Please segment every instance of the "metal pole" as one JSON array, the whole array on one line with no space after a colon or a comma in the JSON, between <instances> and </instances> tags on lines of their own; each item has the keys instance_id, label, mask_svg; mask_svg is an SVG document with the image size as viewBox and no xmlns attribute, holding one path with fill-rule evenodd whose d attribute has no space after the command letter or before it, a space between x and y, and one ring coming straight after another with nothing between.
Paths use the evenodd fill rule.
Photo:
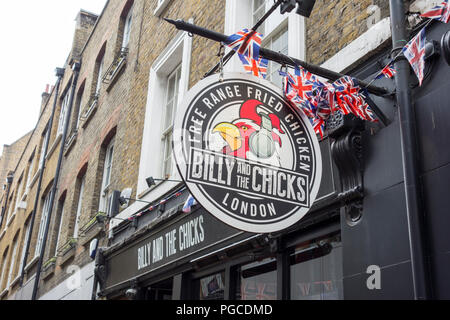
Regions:
<instances>
[{"instance_id":1,"label":"metal pole","mask_svg":"<svg viewBox=\"0 0 450 320\"><path fill-rule=\"evenodd\" d=\"M263 58L283 64L295 67L297 65L303 67L312 73L330 80L334 81L344 76L343 74L329 70L313 64L311 64L265 48L260 48L260 54ZM165 18L163 19L174 25L178 29L182 30L219 42L226 42L228 38L226 35L191 24L182 20L173 20ZM368 85L368 83L359 79L356 79L361 86L366 88L370 92L376 95L384 95L389 94L389 91L385 88L372 85Z\"/></svg>"},{"instance_id":2,"label":"metal pole","mask_svg":"<svg viewBox=\"0 0 450 320\"><path fill-rule=\"evenodd\" d=\"M32 235L37 208L39 202L40 192L43 177L43 173L45 166L46 161L44 156L42 165L40 169L41 171L39 177L36 194L35 198L34 205L30 222L29 231L28 237L25 249L24 259L23 260L20 281L20 287L23 287L24 274L27 258L28 260L28 252L30 247ZM60 68L56 68L56 76L58 77L55 90L54 100L52 112L47 130L47 134L49 135L52 129L54 116L56 108L59 89L60 83L62 78L64 74L64 69ZM42 152L46 155L48 148L48 142Z\"/></svg>"},{"instance_id":3,"label":"metal pole","mask_svg":"<svg viewBox=\"0 0 450 320\"><path fill-rule=\"evenodd\" d=\"M77 82L80 68L80 64L76 61L73 66L74 76L71 86L70 101L69 99L68 109L65 116L60 148L58 160L54 178L50 195L50 199L44 234L43 237L41 249L37 267L36 276L33 289L32 296L32 300L36 300L42 265L45 253L46 245L51 218L51 215L56 194L64 150L65 143L69 126L71 113L75 92ZM57 98L55 95L55 100Z\"/></svg>"},{"instance_id":4,"label":"metal pole","mask_svg":"<svg viewBox=\"0 0 450 320\"><path fill-rule=\"evenodd\" d=\"M415 111L411 96L411 90L409 86L409 81L410 67L408 62L402 55L401 59L396 59L395 66L397 73L395 77L397 101L399 111L399 115L403 168L408 226L411 260L414 294L416 300L429 299L429 285L427 273L426 259L424 249L424 237L422 223L422 200L420 192L418 148L415 127ZM395 57L408 41L406 35L406 20L404 4L402 0L390 0L390 10L392 30L392 56Z\"/></svg>"}]
</instances>

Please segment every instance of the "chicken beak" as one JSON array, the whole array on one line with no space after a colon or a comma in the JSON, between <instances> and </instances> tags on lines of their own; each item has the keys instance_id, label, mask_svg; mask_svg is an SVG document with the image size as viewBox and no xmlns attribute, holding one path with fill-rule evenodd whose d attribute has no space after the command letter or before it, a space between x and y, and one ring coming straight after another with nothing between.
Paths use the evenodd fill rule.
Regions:
<instances>
[{"instance_id":1,"label":"chicken beak","mask_svg":"<svg viewBox=\"0 0 450 320\"><path fill-rule=\"evenodd\" d=\"M222 137L228 144L231 150L234 151L240 148L241 148L242 144L240 132L237 126L234 125L234 124L223 122L214 127L213 132L219 132Z\"/></svg>"}]
</instances>

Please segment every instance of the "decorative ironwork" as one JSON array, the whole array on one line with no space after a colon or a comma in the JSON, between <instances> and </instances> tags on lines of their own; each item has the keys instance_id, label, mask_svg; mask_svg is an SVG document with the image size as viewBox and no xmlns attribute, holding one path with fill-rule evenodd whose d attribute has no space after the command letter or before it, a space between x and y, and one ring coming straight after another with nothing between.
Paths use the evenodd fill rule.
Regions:
<instances>
[{"instance_id":1,"label":"decorative ironwork","mask_svg":"<svg viewBox=\"0 0 450 320\"><path fill-rule=\"evenodd\" d=\"M342 202L344 206L343 209L348 224L353 225L357 223L362 218L362 200L364 196L363 174L362 134L360 128L354 127L352 129L339 137L334 141L331 147L332 157L338 168L340 175L340 179L342 188L342 192L338 196L338 200Z\"/></svg>"}]
</instances>

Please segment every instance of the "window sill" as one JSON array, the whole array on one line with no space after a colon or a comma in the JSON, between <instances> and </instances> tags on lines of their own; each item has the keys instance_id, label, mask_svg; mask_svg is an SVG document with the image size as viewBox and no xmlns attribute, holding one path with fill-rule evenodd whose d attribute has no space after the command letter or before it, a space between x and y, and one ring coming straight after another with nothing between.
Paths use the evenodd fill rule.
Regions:
<instances>
[{"instance_id":1,"label":"window sill","mask_svg":"<svg viewBox=\"0 0 450 320\"><path fill-rule=\"evenodd\" d=\"M51 263L50 263L43 268L41 277L44 281L45 280L54 274L56 263L54 262Z\"/></svg>"},{"instance_id":2,"label":"window sill","mask_svg":"<svg viewBox=\"0 0 450 320\"><path fill-rule=\"evenodd\" d=\"M45 157L47 161L49 159L55 150L62 137L62 134L58 134L54 142L47 153L46 157Z\"/></svg>"},{"instance_id":3,"label":"window sill","mask_svg":"<svg viewBox=\"0 0 450 320\"><path fill-rule=\"evenodd\" d=\"M67 156L67 155L70 151L75 143L76 140L78 135L78 131L77 130L73 132L65 145L64 150L64 155Z\"/></svg>"},{"instance_id":4,"label":"window sill","mask_svg":"<svg viewBox=\"0 0 450 320\"><path fill-rule=\"evenodd\" d=\"M76 244L72 246L63 253L62 253L61 257L61 261L59 263L60 266L64 266L68 261L75 257L76 249Z\"/></svg>"},{"instance_id":5,"label":"window sill","mask_svg":"<svg viewBox=\"0 0 450 320\"><path fill-rule=\"evenodd\" d=\"M6 228L4 229L3 230L0 234L0 241L2 239L6 232Z\"/></svg>"},{"instance_id":6,"label":"window sill","mask_svg":"<svg viewBox=\"0 0 450 320\"><path fill-rule=\"evenodd\" d=\"M18 284L18 283L20 279L20 272L16 277L11 283L9 288L11 289L14 288L15 285Z\"/></svg>"},{"instance_id":7,"label":"window sill","mask_svg":"<svg viewBox=\"0 0 450 320\"><path fill-rule=\"evenodd\" d=\"M3 299L8 294L9 290L10 289L6 288L0 293L0 299Z\"/></svg>"},{"instance_id":8,"label":"window sill","mask_svg":"<svg viewBox=\"0 0 450 320\"><path fill-rule=\"evenodd\" d=\"M127 58L125 57L123 58L121 58L117 66L112 72L111 77L109 81L109 83L106 89L107 92L109 92L120 76L123 72L124 69L127 64Z\"/></svg>"},{"instance_id":9,"label":"window sill","mask_svg":"<svg viewBox=\"0 0 450 320\"><path fill-rule=\"evenodd\" d=\"M17 213L17 208L9 218L6 224L6 227L9 227L11 223L12 223L15 218Z\"/></svg>"},{"instance_id":10,"label":"window sill","mask_svg":"<svg viewBox=\"0 0 450 320\"><path fill-rule=\"evenodd\" d=\"M40 255L36 256L25 266L24 270L27 272L38 262L40 256L38 256Z\"/></svg>"},{"instance_id":11,"label":"window sill","mask_svg":"<svg viewBox=\"0 0 450 320\"><path fill-rule=\"evenodd\" d=\"M84 121L82 125L83 128L85 128L96 111L98 106L98 98L95 98L91 104L89 108L83 116L84 117L82 117Z\"/></svg>"},{"instance_id":12,"label":"window sill","mask_svg":"<svg viewBox=\"0 0 450 320\"><path fill-rule=\"evenodd\" d=\"M103 225L101 225L97 222L95 222L85 230L82 232L83 238L82 242L81 240L81 245L84 246L90 243L90 241L99 235L102 236L104 231L103 229Z\"/></svg>"},{"instance_id":13,"label":"window sill","mask_svg":"<svg viewBox=\"0 0 450 320\"><path fill-rule=\"evenodd\" d=\"M26 188L26 189L23 195L22 196L21 201L24 202L25 202L26 198L27 200L28 191L29 193L29 188Z\"/></svg>"},{"instance_id":14,"label":"window sill","mask_svg":"<svg viewBox=\"0 0 450 320\"><path fill-rule=\"evenodd\" d=\"M31 189L36 181L37 181L37 179L41 170L40 168L39 168L34 175L28 187L28 189Z\"/></svg>"},{"instance_id":15,"label":"window sill","mask_svg":"<svg viewBox=\"0 0 450 320\"><path fill-rule=\"evenodd\" d=\"M154 13L155 16L159 17L168 5L169 4L171 0L163 0L162 3L159 4L155 10Z\"/></svg>"}]
</instances>

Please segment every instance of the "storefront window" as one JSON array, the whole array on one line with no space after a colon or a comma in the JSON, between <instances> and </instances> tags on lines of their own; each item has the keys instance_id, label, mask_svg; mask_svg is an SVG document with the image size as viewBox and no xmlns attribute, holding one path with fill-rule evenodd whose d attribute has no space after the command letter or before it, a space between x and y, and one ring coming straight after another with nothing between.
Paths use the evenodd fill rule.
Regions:
<instances>
[{"instance_id":1,"label":"storefront window","mask_svg":"<svg viewBox=\"0 0 450 320\"><path fill-rule=\"evenodd\" d=\"M225 274L226 273L222 272L199 279L199 300L223 300L224 298L225 278Z\"/></svg>"},{"instance_id":2,"label":"storefront window","mask_svg":"<svg viewBox=\"0 0 450 320\"><path fill-rule=\"evenodd\" d=\"M241 266L238 272L238 282L236 296L236 300L275 300L276 298L277 287L276 270L276 260L270 258L259 262L255 262L247 265Z\"/></svg>"},{"instance_id":3,"label":"storefront window","mask_svg":"<svg viewBox=\"0 0 450 320\"><path fill-rule=\"evenodd\" d=\"M290 294L292 300L336 300L343 299L342 270L342 247L340 235L323 238L296 246L293 253L290 257L290 277L291 283Z\"/></svg>"}]
</instances>

